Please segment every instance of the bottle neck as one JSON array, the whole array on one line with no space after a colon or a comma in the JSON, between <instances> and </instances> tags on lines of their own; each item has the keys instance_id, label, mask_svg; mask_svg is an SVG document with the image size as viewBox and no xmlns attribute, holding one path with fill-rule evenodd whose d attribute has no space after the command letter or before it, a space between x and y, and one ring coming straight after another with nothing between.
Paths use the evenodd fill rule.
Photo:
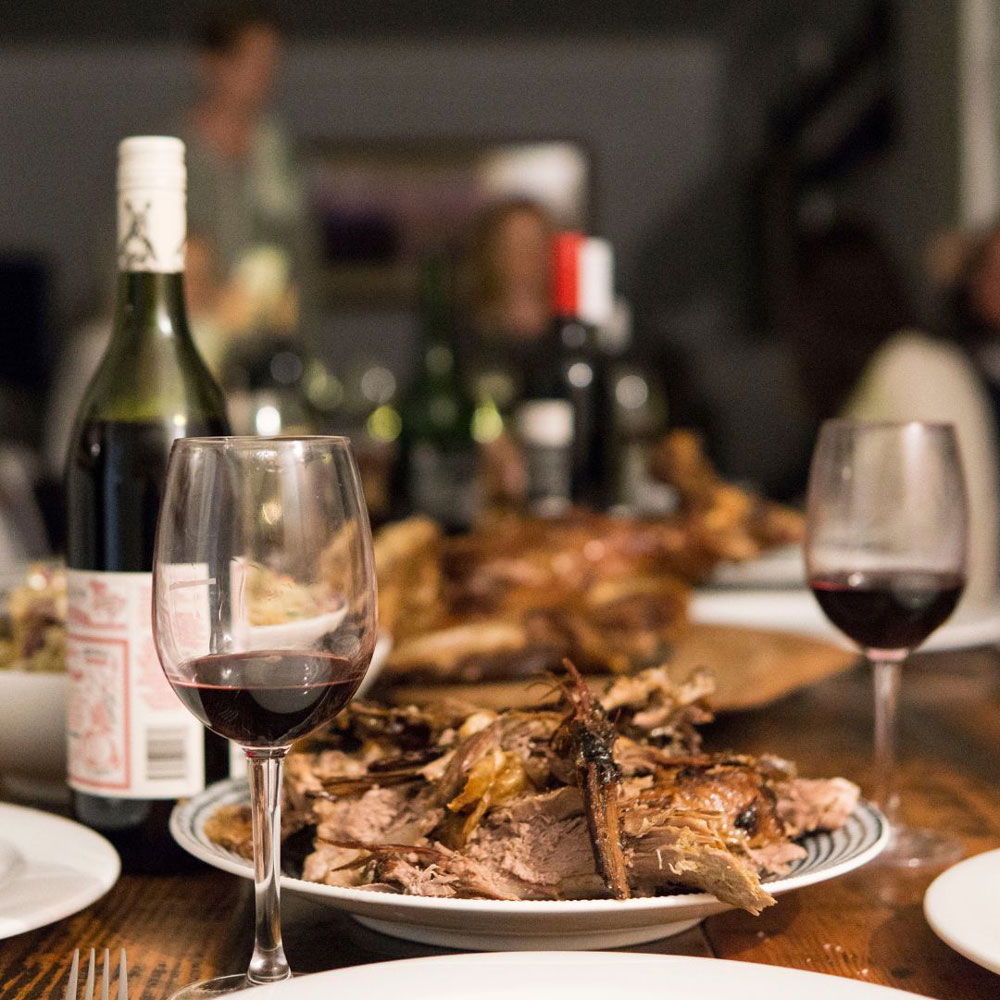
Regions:
<instances>
[{"instance_id":1,"label":"bottle neck","mask_svg":"<svg viewBox=\"0 0 1000 1000\"><path fill-rule=\"evenodd\" d=\"M420 344L422 355L422 364L427 375L447 375L454 366L454 350L453 277L450 260L444 253L431 255L422 262L420 278L419 302L420 324Z\"/></svg>"},{"instance_id":2,"label":"bottle neck","mask_svg":"<svg viewBox=\"0 0 1000 1000\"><path fill-rule=\"evenodd\" d=\"M185 307L183 275L186 232L186 199L183 172L148 170L122 174L120 162L119 186L117 198L117 244L119 273L114 339L118 347L152 343L165 339L190 339ZM162 168L164 163L157 161L156 166Z\"/></svg>"},{"instance_id":3,"label":"bottle neck","mask_svg":"<svg viewBox=\"0 0 1000 1000\"><path fill-rule=\"evenodd\" d=\"M116 347L126 349L154 341L167 339L191 341L191 336L187 320L184 293L183 272L123 271L119 273L113 337Z\"/></svg>"}]
</instances>

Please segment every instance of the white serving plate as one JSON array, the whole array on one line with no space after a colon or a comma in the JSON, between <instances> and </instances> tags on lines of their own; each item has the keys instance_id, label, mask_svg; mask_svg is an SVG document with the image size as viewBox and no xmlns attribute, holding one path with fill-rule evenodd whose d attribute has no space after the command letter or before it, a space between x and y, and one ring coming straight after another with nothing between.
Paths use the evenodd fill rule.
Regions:
<instances>
[{"instance_id":1,"label":"white serving plate","mask_svg":"<svg viewBox=\"0 0 1000 1000\"><path fill-rule=\"evenodd\" d=\"M956 951L992 972L1000 974L1000 856L1000 850L994 850L963 860L944 872L933 881L924 896L924 914L931 928L942 940Z\"/></svg>"},{"instance_id":2,"label":"white serving plate","mask_svg":"<svg viewBox=\"0 0 1000 1000\"><path fill-rule=\"evenodd\" d=\"M370 964L295 978L277 984L231 994L244 1000L325 1000L335 997L363 996L367 1000L479 1000L510 1000L604 1000L626 996L631 1000L800 1000L903 1000L916 994L836 976L772 966L708 958L624 953L535 951L524 953L449 955Z\"/></svg>"},{"instance_id":3,"label":"white serving plate","mask_svg":"<svg viewBox=\"0 0 1000 1000\"><path fill-rule=\"evenodd\" d=\"M697 590L693 595L690 610L692 620L706 624L735 625L788 632L832 641L848 648L856 648L826 618L811 592L803 588L794 589L721 588ZM920 648L924 651L958 649L1000 643L1000 602L995 605L960 607L954 618L948 621L932 634Z\"/></svg>"},{"instance_id":4,"label":"white serving plate","mask_svg":"<svg viewBox=\"0 0 1000 1000\"><path fill-rule=\"evenodd\" d=\"M547 950L613 948L654 940L686 930L708 916L732 908L710 894L696 893L627 900L505 901L425 898L322 885L283 875L282 888L345 911L366 926L389 935L423 943L476 950ZM812 834L802 840L808 854L787 876L768 882L768 890L776 896L800 887L836 877L869 862L885 847L890 833L882 813L867 803L861 803L846 825L836 832ZM246 783L229 780L213 786L174 809L170 823L171 834L184 849L212 866L252 879L251 862L212 843L204 834L204 822L221 806L249 801Z\"/></svg>"},{"instance_id":5,"label":"white serving plate","mask_svg":"<svg viewBox=\"0 0 1000 1000\"><path fill-rule=\"evenodd\" d=\"M0 882L0 939L38 928L78 912L105 894L116 883L120 870L119 856L108 841L82 825L52 814L19 806L0 804L0 835L6 867Z\"/></svg>"},{"instance_id":6,"label":"white serving plate","mask_svg":"<svg viewBox=\"0 0 1000 1000\"><path fill-rule=\"evenodd\" d=\"M801 543L770 548L755 559L739 562L724 562L719 564L712 573L711 582L714 586L746 588L778 588L803 587L805 582L805 570L803 549Z\"/></svg>"}]
</instances>

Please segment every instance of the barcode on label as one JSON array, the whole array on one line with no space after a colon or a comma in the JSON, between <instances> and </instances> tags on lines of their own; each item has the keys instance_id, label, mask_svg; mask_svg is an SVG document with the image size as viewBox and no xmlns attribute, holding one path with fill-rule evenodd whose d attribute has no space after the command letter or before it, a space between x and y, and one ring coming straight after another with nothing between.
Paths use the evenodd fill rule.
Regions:
<instances>
[{"instance_id":1,"label":"barcode on label","mask_svg":"<svg viewBox=\"0 0 1000 1000\"><path fill-rule=\"evenodd\" d=\"M146 765L147 779L151 781L162 780L183 780L187 773L187 748L186 733L184 728L151 728L147 729L146 754Z\"/></svg>"}]
</instances>

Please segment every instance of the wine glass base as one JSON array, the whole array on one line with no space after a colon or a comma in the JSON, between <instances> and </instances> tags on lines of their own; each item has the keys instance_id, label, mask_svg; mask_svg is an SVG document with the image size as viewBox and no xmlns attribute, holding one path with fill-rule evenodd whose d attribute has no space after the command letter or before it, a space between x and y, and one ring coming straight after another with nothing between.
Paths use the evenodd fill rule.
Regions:
<instances>
[{"instance_id":1,"label":"wine glass base","mask_svg":"<svg viewBox=\"0 0 1000 1000\"><path fill-rule=\"evenodd\" d=\"M194 983L182 988L171 996L170 1000L206 1000L206 998L218 997L262 984L251 983L245 974L232 974Z\"/></svg>"},{"instance_id":2,"label":"wine glass base","mask_svg":"<svg viewBox=\"0 0 1000 1000\"><path fill-rule=\"evenodd\" d=\"M928 829L900 826L894 828L889 844L879 856L876 863L881 866L914 870L947 867L961 859L965 852L961 841L950 836Z\"/></svg>"}]
</instances>

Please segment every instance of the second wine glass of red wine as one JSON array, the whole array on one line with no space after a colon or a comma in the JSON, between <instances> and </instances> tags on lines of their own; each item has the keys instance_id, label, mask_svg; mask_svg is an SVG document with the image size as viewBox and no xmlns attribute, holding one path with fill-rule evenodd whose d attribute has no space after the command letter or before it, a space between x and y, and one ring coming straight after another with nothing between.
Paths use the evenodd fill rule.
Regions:
<instances>
[{"instance_id":1,"label":"second wine glass of red wine","mask_svg":"<svg viewBox=\"0 0 1000 1000\"><path fill-rule=\"evenodd\" d=\"M881 423L834 420L824 423L814 452L809 479L805 554L808 582L825 614L836 627L859 646L873 666L875 686L875 793L892 829L892 839L880 862L904 867L944 866L962 855L961 843L943 832L905 826L896 789L895 734L901 668L908 655L951 615L964 588L968 543L968 520L966 491L954 426L925 422Z\"/></svg>"},{"instance_id":2,"label":"second wine glass of red wine","mask_svg":"<svg viewBox=\"0 0 1000 1000\"><path fill-rule=\"evenodd\" d=\"M217 437L179 439L172 448L157 531L153 570L153 613L156 648L167 679L187 709L210 730L241 745L248 759L255 873L255 946L248 972L187 986L174 997L191 1000L285 979L290 975L282 944L279 907L281 775L283 759L292 742L332 719L351 699L363 679L373 653L376 630L376 588L371 532L355 463L346 439L325 437L296 438Z\"/></svg>"}]
</instances>

